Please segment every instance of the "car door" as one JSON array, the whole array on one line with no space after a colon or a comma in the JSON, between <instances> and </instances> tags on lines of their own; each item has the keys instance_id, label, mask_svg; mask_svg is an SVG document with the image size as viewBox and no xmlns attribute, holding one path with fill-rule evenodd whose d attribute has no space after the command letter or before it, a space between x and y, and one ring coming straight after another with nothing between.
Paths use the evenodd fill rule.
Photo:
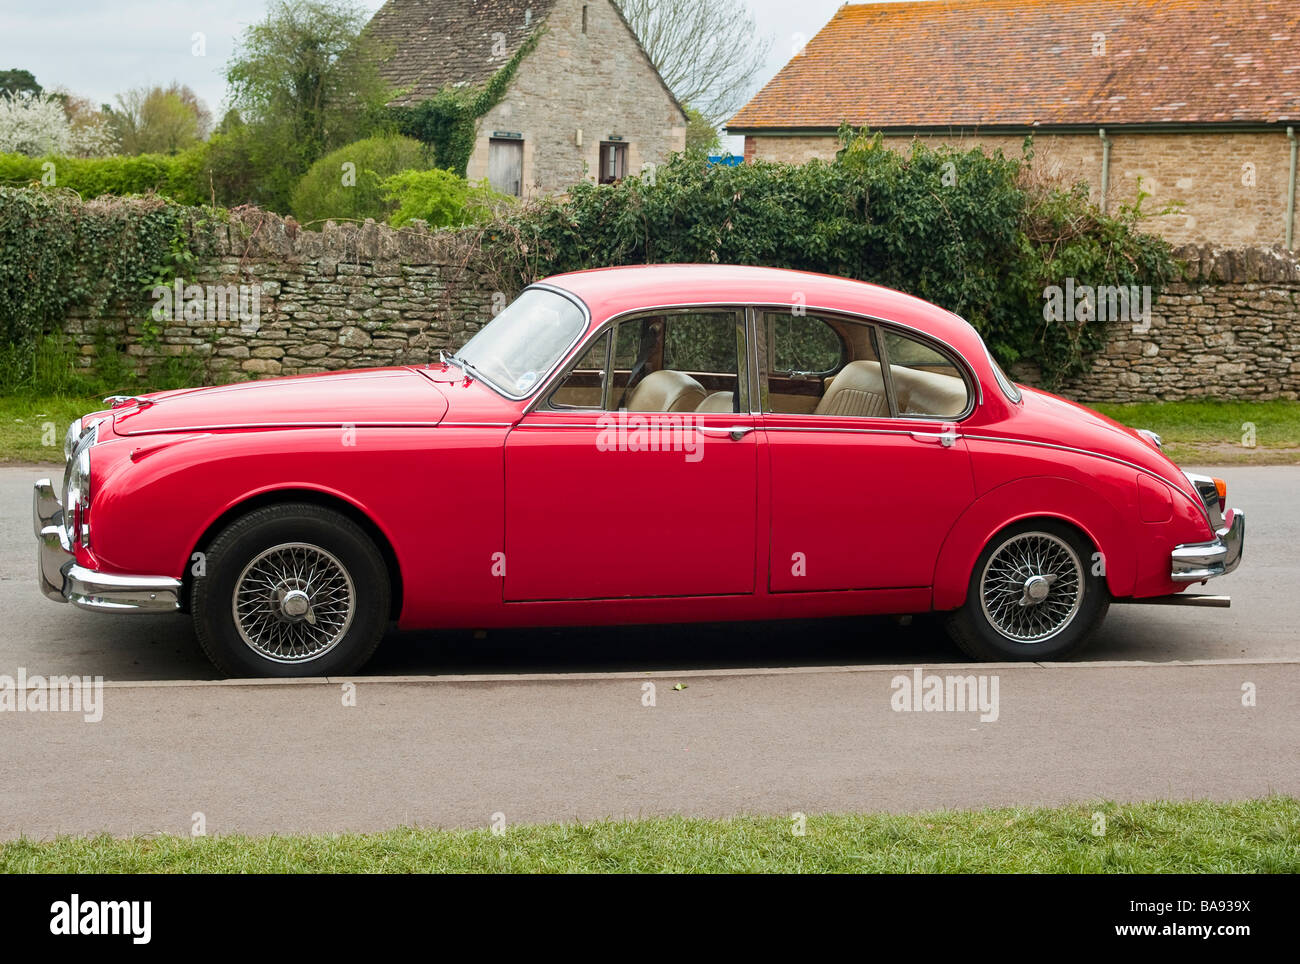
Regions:
<instances>
[{"instance_id":1,"label":"car door","mask_svg":"<svg viewBox=\"0 0 1300 964\"><path fill-rule=\"evenodd\" d=\"M759 419L750 413L744 310L711 308L621 318L596 335L540 396L538 403L508 435L505 446L505 598L507 602L745 594L754 592L757 567L757 486Z\"/></svg>"},{"instance_id":2,"label":"car door","mask_svg":"<svg viewBox=\"0 0 1300 964\"><path fill-rule=\"evenodd\" d=\"M952 356L927 341L862 319L787 312L760 312L760 369L763 373L763 420L770 462L771 490L769 589L772 593L929 587L942 540L975 496L969 452L954 423L973 406L971 379Z\"/></svg>"}]
</instances>

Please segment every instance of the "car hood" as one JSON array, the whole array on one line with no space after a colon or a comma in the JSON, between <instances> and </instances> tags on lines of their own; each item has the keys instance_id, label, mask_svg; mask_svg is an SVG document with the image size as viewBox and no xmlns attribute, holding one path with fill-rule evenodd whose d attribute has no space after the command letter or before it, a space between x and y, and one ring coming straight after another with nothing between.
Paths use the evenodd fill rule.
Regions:
<instances>
[{"instance_id":1,"label":"car hood","mask_svg":"<svg viewBox=\"0 0 1300 964\"><path fill-rule=\"evenodd\" d=\"M448 406L445 396L428 380L409 368L384 368L275 378L225 386L157 393L141 397L142 401L112 410L114 433L127 436L186 431L297 426L328 427L342 425L363 426L434 425L444 419Z\"/></svg>"}]
</instances>

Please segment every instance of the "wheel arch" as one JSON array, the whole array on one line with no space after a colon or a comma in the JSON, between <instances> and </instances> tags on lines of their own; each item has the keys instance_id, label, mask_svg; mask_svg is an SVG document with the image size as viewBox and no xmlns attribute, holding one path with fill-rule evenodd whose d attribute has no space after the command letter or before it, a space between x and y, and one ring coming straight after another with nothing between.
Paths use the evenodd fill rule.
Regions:
<instances>
[{"instance_id":1,"label":"wheel arch","mask_svg":"<svg viewBox=\"0 0 1300 964\"><path fill-rule=\"evenodd\" d=\"M983 549L1004 530L1022 522L1041 519L1066 525L1078 531L1102 556L1107 587L1113 596L1131 595L1136 577L1136 551L1125 543L1123 514L1110 502L1082 484L1064 478L1039 478L1018 479L993 489L976 500L956 522L943 543L936 564L933 586L933 608L940 611L957 609L965 603L973 569Z\"/></svg>"},{"instance_id":2,"label":"wheel arch","mask_svg":"<svg viewBox=\"0 0 1300 964\"><path fill-rule=\"evenodd\" d=\"M389 576L391 600L390 617L397 620L402 610L403 588L401 568L391 540L366 512L351 502L332 493L310 488L286 488L263 491L249 496L230 506L208 525L193 546L188 558L193 559L194 553L203 553L221 531L236 520L253 511L270 506L292 503L306 503L336 511L358 525L374 543L384 561ZM182 590L183 610L188 611L191 585L194 577L191 566L186 565L182 577Z\"/></svg>"}]
</instances>

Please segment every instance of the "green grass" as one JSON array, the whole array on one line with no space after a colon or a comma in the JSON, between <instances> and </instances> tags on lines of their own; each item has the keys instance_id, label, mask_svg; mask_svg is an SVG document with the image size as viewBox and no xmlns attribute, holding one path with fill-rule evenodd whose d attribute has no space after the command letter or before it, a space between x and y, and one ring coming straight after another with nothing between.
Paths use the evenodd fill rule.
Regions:
<instances>
[{"instance_id":1,"label":"green grass","mask_svg":"<svg viewBox=\"0 0 1300 964\"><path fill-rule=\"evenodd\" d=\"M1221 464L1267 464L1300 462L1300 401L1239 402L1235 401L1185 401L1168 403L1096 404L1090 406L1128 426L1151 429L1163 437L1166 451L1175 462ZM1254 425L1254 448L1242 444L1249 425Z\"/></svg>"},{"instance_id":2,"label":"green grass","mask_svg":"<svg viewBox=\"0 0 1300 964\"><path fill-rule=\"evenodd\" d=\"M163 836L120 839L61 837L49 842L18 841L0 845L0 871L15 873L540 872L830 872L1295 873L1300 871L1300 799L1277 796L1239 803L1086 804L1060 808L948 811L916 815L832 815L807 817L805 836L795 836L791 819L746 817L716 820L675 818L509 827L500 837L487 830L451 831L406 828L371 834L253 837L221 836L192 839ZM1106 814L1105 836L1092 835L1096 812Z\"/></svg>"},{"instance_id":3,"label":"green grass","mask_svg":"<svg viewBox=\"0 0 1300 964\"><path fill-rule=\"evenodd\" d=\"M0 462L63 462L62 448L64 435L71 420L83 414L103 408L101 397L74 398L55 396L29 398L25 397L0 395Z\"/></svg>"}]
</instances>

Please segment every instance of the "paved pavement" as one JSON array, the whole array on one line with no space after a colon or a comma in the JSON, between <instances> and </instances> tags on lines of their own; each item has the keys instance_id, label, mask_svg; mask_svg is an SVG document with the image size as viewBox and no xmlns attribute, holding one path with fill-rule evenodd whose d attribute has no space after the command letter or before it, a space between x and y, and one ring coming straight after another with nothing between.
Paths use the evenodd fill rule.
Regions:
<instances>
[{"instance_id":1,"label":"paved pavement","mask_svg":"<svg viewBox=\"0 0 1300 964\"><path fill-rule=\"evenodd\" d=\"M978 668L998 681L997 720L983 723L976 712L896 711L893 678L912 669L857 668L615 677L358 682L351 708L338 681L291 685L123 686L104 689L102 722L91 724L72 713L14 713L0 718L0 839L68 833L189 833L194 814L202 812L208 833L373 830L402 825L485 828L499 812L507 823L684 814L708 816L1053 804L1102 799L1236 799L1275 793L1300 794L1296 749L1300 744L1300 663L1113 666L1094 664ZM1245 683L1254 684L1257 706L1241 705ZM654 706L642 705L648 681L655 683ZM970 673L969 665L926 673Z\"/></svg>"},{"instance_id":2,"label":"paved pavement","mask_svg":"<svg viewBox=\"0 0 1300 964\"><path fill-rule=\"evenodd\" d=\"M46 602L35 588L28 488L40 469L0 467L0 672L106 676L100 723L70 712L0 712L0 839L70 832L189 832L193 813L204 813L209 833L368 830L397 825L486 826L499 811L508 822L677 813L712 815L1057 803L1090 799L1239 798L1275 792L1300 794L1300 596L1292 554L1300 544L1300 467L1223 469L1233 502L1248 510L1250 523L1244 567L1213 587L1235 597L1230 611L1116 606L1087 660L1069 665L953 665L958 654L926 619L905 627L881 620L495 633L480 641L465 633L392 634L346 707L344 680L270 684L182 682L211 679L184 618L107 618ZM891 708L892 682L918 665L938 675L979 674L998 681L998 719L985 723L973 712L901 712ZM655 706L643 706L647 681L655 683ZM1256 694L1257 706L1242 706L1243 685Z\"/></svg>"}]
</instances>

